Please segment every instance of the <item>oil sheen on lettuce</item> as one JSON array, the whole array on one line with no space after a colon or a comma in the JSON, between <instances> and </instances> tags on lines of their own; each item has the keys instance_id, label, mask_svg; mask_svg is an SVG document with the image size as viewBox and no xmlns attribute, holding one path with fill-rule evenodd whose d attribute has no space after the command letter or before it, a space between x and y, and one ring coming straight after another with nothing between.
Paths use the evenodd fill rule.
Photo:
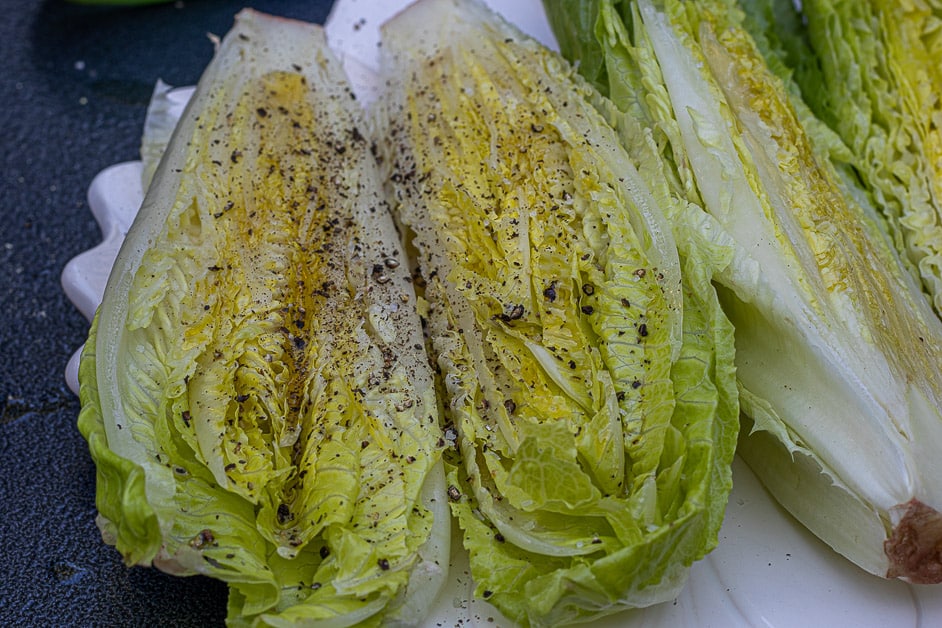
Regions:
<instances>
[{"instance_id":1,"label":"oil sheen on lettuce","mask_svg":"<svg viewBox=\"0 0 942 628\"><path fill-rule=\"evenodd\" d=\"M103 533L130 564L152 564L172 573L209 575L228 582L230 625L373 625L385 621L419 622L434 598L448 565L448 518L440 465L441 435L435 398L405 258L383 199L363 122L320 28L245 11L209 66L160 163L139 215L121 251L83 356L80 423L98 467L98 506Z\"/></svg>"},{"instance_id":2,"label":"oil sheen on lettuce","mask_svg":"<svg viewBox=\"0 0 942 628\"><path fill-rule=\"evenodd\" d=\"M652 150L641 164L623 150L613 129L591 105L596 95L557 56L512 28L477 3L430 0L418 3L383 27L384 73L391 85L377 112L387 145L384 155L399 218L414 236L417 260L427 285L429 332L441 373L447 418L453 423L457 443L449 476L449 495L469 553L477 593L521 625L559 625L671 599L683 584L689 565L714 547L728 492L738 409L732 365L732 329L719 307L707 270L724 254L699 238L678 246L668 217L682 210L659 177L649 186L639 170L653 173L663 167Z\"/></svg>"}]
</instances>

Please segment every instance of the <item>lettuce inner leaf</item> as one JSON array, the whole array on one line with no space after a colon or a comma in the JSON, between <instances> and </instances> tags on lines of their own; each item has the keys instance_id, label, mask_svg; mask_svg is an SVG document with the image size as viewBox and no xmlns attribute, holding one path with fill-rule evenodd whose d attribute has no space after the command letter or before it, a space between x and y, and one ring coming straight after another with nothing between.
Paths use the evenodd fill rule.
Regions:
<instances>
[{"instance_id":1,"label":"lettuce inner leaf","mask_svg":"<svg viewBox=\"0 0 942 628\"><path fill-rule=\"evenodd\" d=\"M444 491L437 404L405 258L386 205L361 114L319 27L245 11L225 40L196 90L158 166L142 208L121 250L83 357L81 425L99 469L98 503L104 535L131 564L152 564L173 573L210 575L230 583L229 621L234 625L285 625L299 621L331 627L396 619L408 624L421 621L447 570L449 526Z\"/></svg>"},{"instance_id":2,"label":"lettuce inner leaf","mask_svg":"<svg viewBox=\"0 0 942 628\"><path fill-rule=\"evenodd\" d=\"M596 93L561 60L474 2L423 1L383 27L384 74L391 86L377 108L378 125L390 141L384 156L398 218L413 236L429 302L428 329L442 375L447 419L453 422L459 452L451 461L452 507L462 528L478 592L517 623L558 626L672 598L683 583L689 565L713 548L729 490L738 406L732 363L732 331L710 282L711 266L727 254L703 238L680 245L671 214L686 211L663 183L671 167L638 134L646 148L635 157L626 153L609 122L595 108Z\"/></svg>"}]
</instances>

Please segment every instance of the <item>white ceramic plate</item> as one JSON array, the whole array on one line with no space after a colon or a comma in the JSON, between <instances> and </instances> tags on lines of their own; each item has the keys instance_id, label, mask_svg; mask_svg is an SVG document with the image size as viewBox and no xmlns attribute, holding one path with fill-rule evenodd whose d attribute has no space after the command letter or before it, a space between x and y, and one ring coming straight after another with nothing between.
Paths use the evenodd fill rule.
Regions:
<instances>
[{"instance_id":1,"label":"white ceramic plate","mask_svg":"<svg viewBox=\"0 0 942 628\"><path fill-rule=\"evenodd\" d=\"M692 567L687 586L675 601L638 611L611 616L593 624L597 627L627 626L685 628L727 628L744 627L797 628L849 626L867 628L942 626L942 589L883 580L863 572L816 539L771 500L749 469L737 459L733 467L735 486L727 510L717 550ZM129 162L107 168L94 179L88 191L89 204L103 232L103 243L71 260L62 273L62 282L66 295L89 320L100 302L107 278L121 243L143 199L140 162ZM328 38L342 60L362 102L373 99L379 24L408 4L403 0L338 0L327 22ZM510 624L490 604L474 598L467 558L457 538L453 543L453 562L448 583L427 626L506 626ZM489 0L490 4L521 29L551 47L556 46L539 0ZM77 391L77 352L67 367L66 380ZM191 91L178 89L172 95L181 111Z\"/></svg>"}]
</instances>

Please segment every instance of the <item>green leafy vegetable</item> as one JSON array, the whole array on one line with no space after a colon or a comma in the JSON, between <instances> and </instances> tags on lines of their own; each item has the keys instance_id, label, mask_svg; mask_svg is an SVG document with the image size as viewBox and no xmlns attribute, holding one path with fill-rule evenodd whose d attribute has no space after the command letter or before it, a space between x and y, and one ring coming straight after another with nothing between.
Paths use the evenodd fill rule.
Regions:
<instances>
[{"instance_id":1,"label":"green leafy vegetable","mask_svg":"<svg viewBox=\"0 0 942 628\"><path fill-rule=\"evenodd\" d=\"M748 33L746 17L733 1L626 1L598 0L595 22L582 15L585 7L569 2L545 4L562 42L581 42L563 50L578 62L586 51L602 51L603 69L590 62L590 78L615 100L618 124L624 129L640 120L655 127L660 151L678 170L672 188L709 212L692 221L703 237L733 250L728 265L715 275L724 308L736 328L736 361L745 423L739 451L775 495L802 522L841 553L872 573L920 582L942 582L942 481L942 372L942 326L883 231L871 197L858 187L846 165L847 147L802 104L783 62L800 48L786 33L756 40ZM771 14L752 11L753 26Z\"/></svg>"},{"instance_id":2,"label":"green leafy vegetable","mask_svg":"<svg viewBox=\"0 0 942 628\"><path fill-rule=\"evenodd\" d=\"M899 252L909 259L938 311L942 311L942 68L938 62L942 55L942 4L936 1L902 2L883 0L814 0L803 2L800 16L783 3L756 2L758 9L786 16L791 10L793 27L782 31L778 37L791 53L785 59L793 67L803 95L816 115L838 133L853 153L847 164L854 168L871 203L882 212Z\"/></svg>"},{"instance_id":3,"label":"green leafy vegetable","mask_svg":"<svg viewBox=\"0 0 942 628\"><path fill-rule=\"evenodd\" d=\"M592 105L600 97L559 58L473 1L422 0L383 26L384 77L390 85L377 110L397 215L415 238L416 256L427 284L429 332L444 384L447 416L453 423L458 449L449 475L451 504L463 531L478 593L522 625L559 625L671 599L683 584L689 565L714 547L729 491L738 406L732 363L732 332L709 278L727 254L694 231L671 229L672 218L690 208L668 192L666 166L643 134L637 160L623 149L611 126Z\"/></svg>"},{"instance_id":4,"label":"green leafy vegetable","mask_svg":"<svg viewBox=\"0 0 942 628\"><path fill-rule=\"evenodd\" d=\"M386 206L363 121L320 27L244 11L206 71L161 160L139 214L119 254L81 362L81 426L98 469L97 503L103 534L131 564L153 565L173 573L210 575L230 583L229 620L231 625L312 626L420 622L437 594L448 562L449 518L445 497L437 403L405 257Z\"/></svg>"}]
</instances>

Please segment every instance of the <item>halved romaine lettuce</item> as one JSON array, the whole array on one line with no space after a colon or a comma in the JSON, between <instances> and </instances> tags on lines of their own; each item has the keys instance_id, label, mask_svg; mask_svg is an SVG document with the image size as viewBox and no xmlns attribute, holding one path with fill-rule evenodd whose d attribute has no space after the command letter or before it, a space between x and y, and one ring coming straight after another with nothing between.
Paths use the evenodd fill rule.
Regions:
<instances>
[{"instance_id":1,"label":"halved romaine lettuce","mask_svg":"<svg viewBox=\"0 0 942 628\"><path fill-rule=\"evenodd\" d=\"M689 209L669 194L657 151L643 151L645 162L632 158L591 102L599 96L561 59L472 0L422 0L383 26L384 76L389 87L376 108L397 217L412 232L428 301L428 330L441 373L448 417L453 423L457 444L447 489L469 553L477 593L522 625L559 625L671 599L683 584L689 565L714 547L731 485L730 468L737 428L738 406L732 362L732 332L709 278L727 254L692 230L678 250L670 218Z\"/></svg>"},{"instance_id":2,"label":"halved romaine lettuce","mask_svg":"<svg viewBox=\"0 0 942 628\"><path fill-rule=\"evenodd\" d=\"M716 275L724 308L736 328L736 360L745 424L738 450L773 493L802 522L841 553L872 573L922 582L942 581L942 456L942 326L882 230L875 210L846 169L830 160L848 156L847 148L798 101L779 57L765 58L745 27L745 17L734 2L720 0L623 2L598 0L593 18L578 15L586 9L571 3L545 3L562 42L580 41L564 50L578 61L583 51L602 51L603 69L590 63L591 77L616 101L619 125L641 120L656 127L662 151L677 167L676 188L710 212L699 219L700 234L735 251L728 266Z\"/></svg>"},{"instance_id":3,"label":"halved romaine lettuce","mask_svg":"<svg viewBox=\"0 0 942 628\"><path fill-rule=\"evenodd\" d=\"M160 162L141 209L116 262L81 361L81 427L97 466L97 502L103 534L131 564L154 565L174 574L207 574L230 584L229 621L232 625L313 626L421 622L444 579L450 542L437 403L406 259L385 201L361 114L319 27L244 10L204 74Z\"/></svg>"},{"instance_id":4,"label":"halved romaine lettuce","mask_svg":"<svg viewBox=\"0 0 942 628\"><path fill-rule=\"evenodd\" d=\"M887 0L809 0L801 2L801 14L778 38L789 48L788 62L793 65L805 99L816 114L840 135L853 154L850 161L872 204L882 212L898 249L914 266L937 311L942 311L942 64L942 5L937 0L910 2ZM783 16L796 9L788 0L773 3L752 1L746 4L759 4L763 9Z\"/></svg>"}]
</instances>

